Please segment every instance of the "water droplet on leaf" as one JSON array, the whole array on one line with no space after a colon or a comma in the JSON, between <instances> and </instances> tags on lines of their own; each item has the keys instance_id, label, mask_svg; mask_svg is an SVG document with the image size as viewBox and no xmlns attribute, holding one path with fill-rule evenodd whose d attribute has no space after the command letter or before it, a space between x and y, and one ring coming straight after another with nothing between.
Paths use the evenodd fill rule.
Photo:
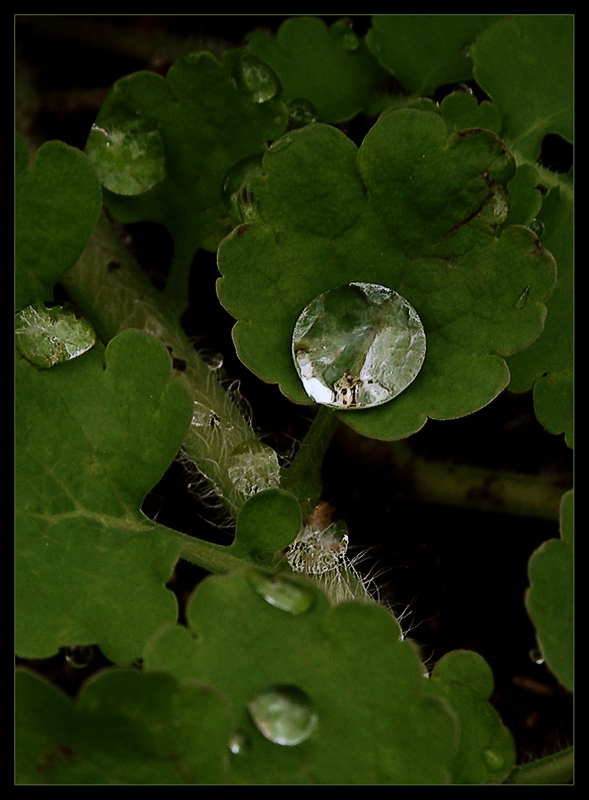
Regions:
<instances>
[{"instance_id":1,"label":"water droplet on leaf","mask_svg":"<svg viewBox=\"0 0 589 800\"><path fill-rule=\"evenodd\" d=\"M525 288L516 301L515 300L514 307L517 309L522 309L526 304L531 286L529 285L525 287Z\"/></svg>"},{"instance_id":2,"label":"water droplet on leaf","mask_svg":"<svg viewBox=\"0 0 589 800\"><path fill-rule=\"evenodd\" d=\"M95 344L96 334L92 326L87 320L77 317L72 310L58 306L50 308L43 306L28 306L19 312L15 318L16 345L21 354L35 366L47 369L59 363L76 358L86 352Z\"/></svg>"},{"instance_id":3,"label":"water droplet on leaf","mask_svg":"<svg viewBox=\"0 0 589 800\"><path fill-rule=\"evenodd\" d=\"M104 127L96 124L92 127L85 150L86 154L95 167L100 181L107 189L119 195L132 196L146 192L165 177L165 157L163 141L158 130L151 128L147 122L134 120L110 127Z\"/></svg>"},{"instance_id":4,"label":"water droplet on leaf","mask_svg":"<svg viewBox=\"0 0 589 800\"><path fill-rule=\"evenodd\" d=\"M285 746L295 746L309 738L317 723L317 716L313 709L310 699L303 691L294 686L282 686L273 687L258 694L248 705L249 712L256 726L263 736L272 742Z\"/></svg>"},{"instance_id":5,"label":"water droplet on leaf","mask_svg":"<svg viewBox=\"0 0 589 800\"><path fill-rule=\"evenodd\" d=\"M545 660L539 648L536 647L531 650L529 654L530 658L535 664L540 665L544 664Z\"/></svg>"},{"instance_id":6,"label":"water droplet on leaf","mask_svg":"<svg viewBox=\"0 0 589 800\"><path fill-rule=\"evenodd\" d=\"M236 490L247 497L270 488L278 488L280 484L280 468L277 456L273 449L259 441L247 441L237 446L230 455L227 462L228 475Z\"/></svg>"},{"instance_id":7,"label":"water droplet on leaf","mask_svg":"<svg viewBox=\"0 0 589 800\"><path fill-rule=\"evenodd\" d=\"M484 759L487 764L488 768L493 771L497 771L503 768L504 762L504 758L501 754L496 751L489 749L483 750L483 755Z\"/></svg>"},{"instance_id":8,"label":"water droplet on leaf","mask_svg":"<svg viewBox=\"0 0 589 800\"><path fill-rule=\"evenodd\" d=\"M533 219L528 226L531 231L539 238L544 234L545 228L544 224L541 220L537 219Z\"/></svg>"},{"instance_id":9,"label":"water droplet on leaf","mask_svg":"<svg viewBox=\"0 0 589 800\"><path fill-rule=\"evenodd\" d=\"M262 154L257 154L241 160L232 166L224 176L222 186L222 195L225 205L232 210L237 218L246 221L250 215L253 205L253 198L248 179L252 174L262 174Z\"/></svg>"},{"instance_id":10,"label":"water droplet on leaf","mask_svg":"<svg viewBox=\"0 0 589 800\"><path fill-rule=\"evenodd\" d=\"M71 646L64 649L65 660L68 664L76 669L85 669L91 663L93 656L93 647L80 645L81 646Z\"/></svg>"},{"instance_id":11,"label":"water droplet on leaf","mask_svg":"<svg viewBox=\"0 0 589 800\"><path fill-rule=\"evenodd\" d=\"M296 98L288 102L287 106L291 123L295 127L301 127L317 120L317 111L312 102L304 98Z\"/></svg>"},{"instance_id":12,"label":"water droplet on leaf","mask_svg":"<svg viewBox=\"0 0 589 800\"><path fill-rule=\"evenodd\" d=\"M254 54L248 53L238 54L233 71L233 77L237 85L248 97L253 103L264 103L275 97L280 88L280 80L270 65Z\"/></svg>"},{"instance_id":13,"label":"water droplet on leaf","mask_svg":"<svg viewBox=\"0 0 589 800\"><path fill-rule=\"evenodd\" d=\"M230 737L228 745L231 752L236 755L243 753L248 746L249 745L249 741L247 737L243 732L239 731L234 731Z\"/></svg>"},{"instance_id":14,"label":"water droplet on leaf","mask_svg":"<svg viewBox=\"0 0 589 800\"><path fill-rule=\"evenodd\" d=\"M267 603L281 610L296 615L306 613L313 605L314 597L311 592L283 576L279 575L269 577L261 573L253 572L249 577L255 591L264 598Z\"/></svg>"},{"instance_id":15,"label":"water droplet on leaf","mask_svg":"<svg viewBox=\"0 0 589 800\"><path fill-rule=\"evenodd\" d=\"M426 350L426 338L422 323L414 309L401 295L384 286L368 283L350 283L319 295L301 313L295 326L292 342L293 359L307 395L318 403L341 410L370 408L389 401L406 389L418 374L424 362Z\"/></svg>"}]
</instances>

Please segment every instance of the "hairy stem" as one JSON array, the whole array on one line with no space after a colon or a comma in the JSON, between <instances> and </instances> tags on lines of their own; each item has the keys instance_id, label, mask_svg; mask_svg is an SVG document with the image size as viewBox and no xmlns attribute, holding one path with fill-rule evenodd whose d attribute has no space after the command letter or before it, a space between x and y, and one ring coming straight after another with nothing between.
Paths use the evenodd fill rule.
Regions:
<instances>
[{"instance_id":1,"label":"hairy stem","mask_svg":"<svg viewBox=\"0 0 589 800\"><path fill-rule=\"evenodd\" d=\"M236 518L247 497L237 490L228 471L228 460L235 448L259 441L248 422L234 401L233 395L224 389L217 377L198 354L178 323L176 303L170 309L162 296L151 284L105 220L100 220L80 260L62 280L64 286L87 319L93 324L100 338L106 343L123 330L130 327L143 330L157 338L168 348L175 366L184 378L194 403L193 421L183 443L183 449L187 457L204 475L231 515Z\"/></svg>"}]
</instances>

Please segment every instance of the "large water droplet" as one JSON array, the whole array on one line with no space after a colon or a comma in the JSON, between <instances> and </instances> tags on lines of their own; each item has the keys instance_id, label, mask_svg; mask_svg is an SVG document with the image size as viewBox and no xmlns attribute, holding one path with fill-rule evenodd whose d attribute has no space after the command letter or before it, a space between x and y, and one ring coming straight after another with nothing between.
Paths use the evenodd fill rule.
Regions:
<instances>
[{"instance_id":1,"label":"large water droplet","mask_svg":"<svg viewBox=\"0 0 589 800\"><path fill-rule=\"evenodd\" d=\"M228 475L236 490L248 498L258 492L273 488L278 488L280 484L280 468L277 456L273 449L259 441L247 441L237 446L230 455L227 462Z\"/></svg>"},{"instance_id":2,"label":"large water droplet","mask_svg":"<svg viewBox=\"0 0 589 800\"><path fill-rule=\"evenodd\" d=\"M248 705L249 712L256 726L263 736L272 742L285 746L292 746L297 745L309 738L317 723L317 716L313 709L310 699L303 691L294 686L279 685L271 688L258 694Z\"/></svg>"},{"instance_id":3,"label":"large water droplet","mask_svg":"<svg viewBox=\"0 0 589 800\"><path fill-rule=\"evenodd\" d=\"M289 548L285 557L294 571L308 574L319 575L340 568L345 565L345 561L349 540L345 523L338 521L321 530L312 524L306 525Z\"/></svg>"},{"instance_id":4,"label":"large water droplet","mask_svg":"<svg viewBox=\"0 0 589 800\"><path fill-rule=\"evenodd\" d=\"M35 366L47 369L59 363L76 358L86 352L95 344L96 334L92 326L87 320L77 317L72 310L58 306L50 308L43 306L28 306L16 315L15 322L16 345L23 356Z\"/></svg>"},{"instance_id":5,"label":"large water droplet","mask_svg":"<svg viewBox=\"0 0 589 800\"><path fill-rule=\"evenodd\" d=\"M301 313L295 326L292 342L292 355L306 394L317 402L340 410L370 408L389 401L406 389L418 374L424 362L426 350L426 338L422 323L414 309L401 295L384 286L368 283L350 283L319 295Z\"/></svg>"},{"instance_id":6,"label":"large water droplet","mask_svg":"<svg viewBox=\"0 0 589 800\"><path fill-rule=\"evenodd\" d=\"M501 769L505 763L503 755L500 753L491 749L487 749L483 751L483 756L486 763L489 769L493 771L497 771Z\"/></svg>"},{"instance_id":7,"label":"large water droplet","mask_svg":"<svg viewBox=\"0 0 589 800\"><path fill-rule=\"evenodd\" d=\"M255 591L264 598L267 603L283 611L296 615L306 613L312 606L314 602L314 595L305 588L295 583L284 576L278 575L270 577L261 573L252 572L249 579Z\"/></svg>"},{"instance_id":8,"label":"large water droplet","mask_svg":"<svg viewBox=\"0 0 589 800\"><path fill-rule=\"evenodd\" d=\"M85 150L90 160L94 165L101 183L109 190L119 195L132 196L144 193L165 177L165 157L163 141L158 130L151 129L145 121L130 121L119 125L106 127L96 124L92 127Z\"/></svg>"},{"instance_id":9,"label":"large water droplet","mask_svg":"<svg viewBox=\"0 0 589 800\"><path fill-rule=\"evenodd\" d=\"M264 103L275 97L280 88L279 78L270 65L254 54L248 53L241 53L236 59L233 71L233 77L237 85L249 98L253 103Z\"/></svg>"}]
</instances>

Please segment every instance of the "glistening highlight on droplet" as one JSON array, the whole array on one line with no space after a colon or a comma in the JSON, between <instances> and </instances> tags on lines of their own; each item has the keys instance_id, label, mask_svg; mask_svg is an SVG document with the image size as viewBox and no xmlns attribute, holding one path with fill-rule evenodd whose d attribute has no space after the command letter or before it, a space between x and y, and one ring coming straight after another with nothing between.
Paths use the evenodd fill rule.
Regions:
<instances>
[{"instance_id":1,"label":"glistening highlight on droplet","mask_svg":"<svg viewBox=\"0 0 589 800\"><path fill-rule=\"evenodd\" d=\"M309 738L317 723L317 716L307 694L297 687L281 685L272 687L256 695L248 705L248 709L254 723L262 735L271 742L284 746L295 746Z\"/></svg>"},{"instance_id":2,"label":"glistening highlight on droplet","mask_svg":"<svg viewBox=\"0 0 589 800\"><path fill-rule=\"evenodd\" d=\"M295 365L307 395L316 402L340 410L371 408L388 402L407 388L416 377L424 362L426 351L426 337L422 323L417 313L407 300L391 289L378 284L353 282L328 291L315 298L301 313L295 326L292 339L292 353Z\"/></svg>"}]
</instances>

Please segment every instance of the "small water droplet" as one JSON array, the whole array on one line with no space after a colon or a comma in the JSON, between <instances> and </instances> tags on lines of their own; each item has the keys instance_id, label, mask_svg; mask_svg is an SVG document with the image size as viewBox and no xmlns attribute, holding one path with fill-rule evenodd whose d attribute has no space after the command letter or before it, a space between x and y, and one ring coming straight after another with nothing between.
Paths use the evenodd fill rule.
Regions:
<instances>
[{"instance_id":1,"label":"small water droplet","mask_svg":"<svg viewBox=\"0 0 589 800\"><path fill-rule=\"evenodd\" d=\"M254 203L249 180L253 174L262 174L262 154L255 154L239 161L228 170L223 179L222 188L222 195L225 205L232 210L237 218L246 221L251 215Z\"/></svg>"},{"instance_id":2,"label":"small water droplet","mask_svg":"<svg viewBox=\"0 0 589 800\"><path fill-rule=\"evenodd\" d=\"M416 377L425 361L426 338L422 323L412 306L399 294L384 286L368 283L350 283L319 295L300 314L293 333L292 352L295 365L306 392L315 402L341 410L369 408L389 401L405 390Z\"/></svg>"},{"instance_id":3,"label":"small water droplet","mask_svg":"<svg viewBox=\"0 0 589 800\"><path fill-rule=\"evenodd\" d=\"M280 468L277 455L273 449L259 441L247 441L237 446L230 455L227 462L228 475L236 490L247 497L270 488L278 488L280 484Z\"/></svg>"},{"instance_id":4,"label":"small water droplet","mask_svg":"<svg viewBox=\"0 0 589 800\"><path fill-rule=\"evenodd\" d=\"M84 669L89 666L92 660L94 651L92 646L81 646L71 646L64 649L64 653L65 659L68 664L76 669Z\"/></svg>"},{"instance_id":5,"label":"small water droplet","mask_svg":"<svg viewBox=\"0 0 589 800\"><path fill-rule=\"evenodd\" d=\"M93 124L85 149L88 159L95 165L100 182L109 190L119 195L132 196L146 192L165 177L165 157L163 141L158 130L151 128L147 122L135 120L115 126Z\"/></svg>"},{"instance_id":6,"label":"small water droplet","mask_svg":"<svg viewBox=\"0 0 589 800\"><path fill-rule=\"evenodd\" d=\"M493 771L497 771L503 768L504 762L504 758L501 754L496 751L489 749L483 750L483 756L486 763L489 769Z\"/></svg>"},{"instance_id":7,"label":"small water droplet","mask_svg":"<svg viewBox=\"0 0 589 800\"><path fill-rule=\"evenodd\" d=\"M237 56L233 71L233 77L237 85L249 98L253 103L264 103L275 97L281 88L279 78L270 65L254 54L248 53L242 53Z\"/></svg>"},{"instance_id":8,"label":"small water droplet","mask_svg":"<svg viewBox=\"0 0 589 800\"><path fill-rule=\"evenodd\" d=\"M538 219L533 219L528 226L531 231L539 238L543 236L545 229L544 223Z\"/></svg>"},{"instance_id":9,"label":"small water droplet","mask_svg":"<svg viewBox=\"0 0 589 800\"><path fill-rule=\"evenodd\" d=\"M236 731L231 734L228 745L230 752L236 755L243 753L246 750L250 743L248 738L242 731Z\"/></svg>"},{"instance_id":10,"label":"small water droplet","mask_svg":"<svg viewBox=\"0 0 589 800\"><path fill-rule=\"evenodd\" d=\"M217 428L220 424L219 418L215 411L209 408L208 406L197 401L193 401L193 414L191 424L196 427L209 428Z\"/></svg>"},{"instance_id":11,"label":"small water droplet","mask_svg":"<svg viewBox=\"0 0 589 800\"><path fill-rule=\"evenodd\" d=\"M312 703L306 693L294 686L279 685L259 693L248 705L249 712L256 726L265 738L274 743L285 746L295 746L307 740L311 735L317 723L317 716L313 709Z\"/></svg>"},{"instance_id":12,"label":"small water droplet","mask_svg":"<svg viewBox=\"0 0 589 800\"><path fill-rule=\"evenodd\" d=\"M262 573L254 572L250 574L249 579L255 591L264 598L267 603L283 611L296 615L306 613L312 606L314 602L314 595L305 588L295 583L284 576L278 575L270 577Z\"/></svg>"},{"instance_id":13,"label":"small water droplet","mask_svg":"<svg viewBox=\"0 0 589 800\"><path fill-rule=\"evenodd\" d=\"M535 664L540 665L544 664L545 660L539 648L535 647L529 653L530 658Z\"/></svg>"},{"instance_id":14,"label":"small water droplet","mask_svg":"<svg viewBox=\"0 0 589 800\"><path fill-rule=\"evenodd\" d=\"M15 335L16 345L21 354L36 367L47 369L59 363L73 359L85 353L95 344L96 334L91 324L83 318L77 317L73 311L65 307L57 306L50 308L39 306L29 306L21 310L15 317Z\"/></svg>"},{"instance_id":15,"label":"small water droplet","mask_svg":"<svg viewBox=\"0 0 589 800\"><path fill-rule=\"evenodd\" d=\"M317 120L317 110L311 101L304 98L296 98L288 102L287 105L290 120L293 127L301 127Z\"/></svg>"},{"instance_id":16,"label":"small water droplet","mask_svg":"<svg viewBox=\"0 0 589 800\"><path fill-rule=\"evenodd\" d=\"M292 137L288 134L281 137L272 143L269 149L272 153L276 153L287 148L292 142Z\"/></svg>"},{"instance_id":17,"label":"small water droplet","mask_svg":"<svg viewBox=\"0 0 589 800\"><path fill-rule=\"evenodd\" d=\"M514 307L517 309L522 309L526 305L530 289L530 285L527 285L523 291L514 303Z\"/></svg>"}]
</instances>

